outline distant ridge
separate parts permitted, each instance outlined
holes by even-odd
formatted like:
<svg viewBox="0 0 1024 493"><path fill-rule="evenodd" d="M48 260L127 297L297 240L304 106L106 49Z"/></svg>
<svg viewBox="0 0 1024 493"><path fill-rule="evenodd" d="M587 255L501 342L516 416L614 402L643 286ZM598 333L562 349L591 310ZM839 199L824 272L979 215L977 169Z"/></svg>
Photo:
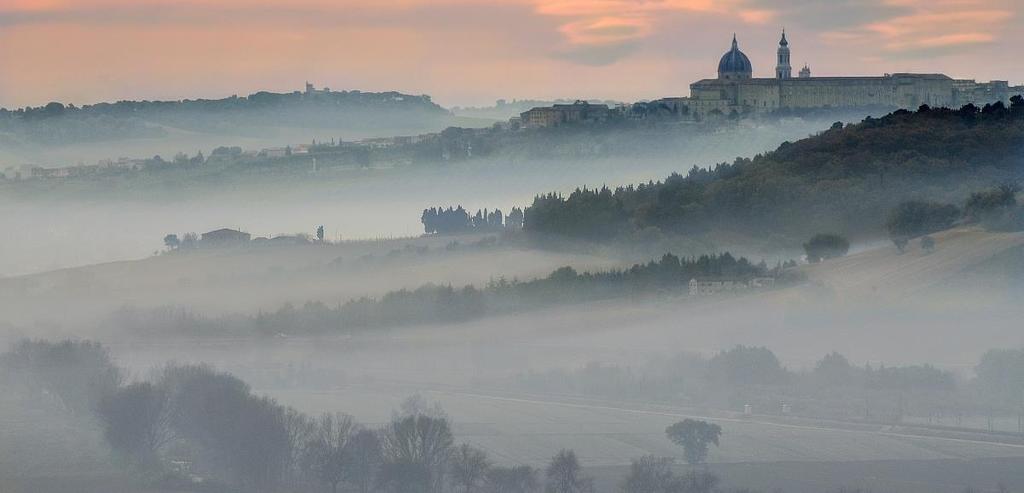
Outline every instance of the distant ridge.
<svg viewBox="0 0 1024 493"><path fill-rule="evenodd" d="M258 91L247 96L232 96L221 98L204 98L169 100L119 100L115 102L104 102L79 106L57 102L35 107L29 106L14 109L0 108L0 113L42 118L64 115L69 113L125 115L135 115L141 111L164 110L170 108L205 109L240 109L271 106L277 104L315 103L319 104L354 105L380 104L395 107L416 107L441 112L447 112L444 108L432 102L430 95L411 95L394 91L376 92L365 92L357 90L332 91L328 88L318 89L308 84L306 90L277 93L270 91Z"/></svg>
<svg viewBox="0 0 1024 493"><path fill-rule="evenodd" d="M283 93L261 91L245 96L234 96L218 99L186 99L174 101L123 101L98 103L79 107L55 102L43 106L14 109L0 109L0 140L14 144L43 145L63 145L82 142L98 142L122 139L160 137L166 134L166 127L201 133L232 133L240 131L250 133L255 129L278 126L314 128L349 128L367 130L382 128L404 128L415 129L450 117L450 113L425 95L412 95L396 92L331 91L307 85L306 90Z"/></svg>

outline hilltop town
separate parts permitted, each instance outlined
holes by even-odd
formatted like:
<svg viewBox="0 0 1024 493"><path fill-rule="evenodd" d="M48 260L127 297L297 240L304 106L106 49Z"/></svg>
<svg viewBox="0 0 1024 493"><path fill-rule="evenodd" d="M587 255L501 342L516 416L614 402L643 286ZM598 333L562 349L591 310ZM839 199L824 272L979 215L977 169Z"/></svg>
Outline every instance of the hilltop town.
<svg viewBox="0 0 1024 493"><path fill-rule="evenodd" d="M943 74L894 73L876 76L813 77L807 64L793 77L790 43L784 30L778 46L775 76L770 78L754 78L752 61L740 50L737 38L733 37L732 46L720 59L717 78L700 80L690 84L690 97L669 97L641 103L611 107L581 102L534 108L511 120L508 125L535 128L583 122L601 122L620 116L636 119L657 116L690 122L759 117L771 115L795 115L816 111L860 108L890 111L896 109L915 109L921 106L956 108L969 104L978 106L998 102L1008 105L1012 96L1024 94L1024 85L1012 86L1006 81L979 82L971 79L955 79Z"/></svg>
<svg viewBox="0 0 1024 493"><path fill-rule="evenodd" d="M170 167L184 167L231 163L251 167L291 167L315 172L334 167L392 167L423 163L442 163L498 155L517 149L536 147L550 128L563 129L555 139L571 140L573 128L609 132L638 131L626 140L640 138L653 124L686 134L713 132L749 122L769 123L783 118L852 119L922 106L955 108L999 104L1009 106L1012 96L1024 94L1024 85L1011 86L1007 81L981 82L938 74L901 73L859 77L815 77L806 64L793 78L790 43L784 31L779 43L775 78L753 78L753 64L733 37L732 46L720 59L717 78L700 80L690 84L690 96L664 98L627 104L580 100L530 108L509 119L480 127L450 127L442 131L400 136L384 136L345 141L340 138L256 149L227 146L215 148L208 157L201 153L191 156L181 153L167 160L161 157L104 159L94 164L50 167L28 164L6 165L1 176L8 181L114 176ZM300 108L338 107L365 109L369 115L419 118L426 114L439 117L448 113L425 96L411 96L395 93L335 92L306 84L304 91L281 95L258 93L248 97L213 101L153 102L123 102L75 108L52 104L44 108L0 112L0 120L44 120L68 113L101 114L118 118L161 111L164 121L178 122L189 111L218 111L233 119L254 110L260 118L298 118Z"/></svg>
<svg viewBox="0 0 1024 493"><path fill-rule="evenodd" d="M1024 85L990 78L1024 77L1011 55L1024 40L1024 0L890 0L830 2L761 0L305 1L17 0L0 8L5 43L0 98L43 106L0 111L0 202L6 235L0 265L0 493L935 493L1024 492L1024 139ZM800 31L771 27L782 19Z"/></svg>

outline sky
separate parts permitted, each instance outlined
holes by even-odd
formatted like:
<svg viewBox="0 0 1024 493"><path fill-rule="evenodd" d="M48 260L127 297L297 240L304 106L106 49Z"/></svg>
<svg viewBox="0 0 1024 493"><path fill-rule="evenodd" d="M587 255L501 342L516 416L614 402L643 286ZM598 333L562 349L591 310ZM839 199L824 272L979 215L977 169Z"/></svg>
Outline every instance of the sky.
<svg viewBox="0 0 1024 493"><path fill-rule="evenodd" d="M754 66L755 76L773 76L779 32L786 27L795 71L807 63L815 75L876 75L895 72L945 73L957 78L998 79L1024 85L1024 66L1018 53L1024 44L1024 0L0 0L0 107L38 106L51 101L79 104L126 99L216 98L262 90L298 91L307 80L320 87L428 94L443 106L490 105L497 99L591 98L630 101L688 94L691 81L715 76L718 59L729 47L733 32Z"/></svg>

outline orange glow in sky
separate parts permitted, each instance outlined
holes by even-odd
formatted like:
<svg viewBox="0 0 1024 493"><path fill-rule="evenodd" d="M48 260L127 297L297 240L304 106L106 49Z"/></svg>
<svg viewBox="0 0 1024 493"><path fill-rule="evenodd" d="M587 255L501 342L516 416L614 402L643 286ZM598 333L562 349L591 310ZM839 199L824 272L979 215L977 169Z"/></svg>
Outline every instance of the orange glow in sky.
<svg viewBox="0 0 1024 493"><path fill-rule="evenodd" d="M297 90L305 80L336 89L391 90L431 95L443 105L490 104L497 98L594 98L628 100L687 94L690 81L714 76L718 58L727 49L734 31L754 65L755 75L771 76L779 30L787 27L795 65L809 64L817 75L868 75L899 71L942 72L952 76L1024 82L1024 64L1010 62L1024 43L1024 29L1019 0L864 0L857 2L790 0L130 0L3 0L0 4L0 106L13 107L57 101L79 104L118 99L171 99L226 96L264 90Z"/></svg>

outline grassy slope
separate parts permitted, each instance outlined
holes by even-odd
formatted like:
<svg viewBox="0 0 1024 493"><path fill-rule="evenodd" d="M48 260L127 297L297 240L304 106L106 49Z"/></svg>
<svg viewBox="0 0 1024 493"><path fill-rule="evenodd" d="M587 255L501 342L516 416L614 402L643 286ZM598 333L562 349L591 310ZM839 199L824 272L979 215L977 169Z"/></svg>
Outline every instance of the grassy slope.
<svg viewBox="0 0 1024 493"><path fill-rule="evenodd" d="M913 241L902 255L893 245L885 245L839 259L831 260L804 268L810 281L826 285L845 297L871 296L877 294L896 297L906 297L940 286L951 286L968 271L1005 252L1024 245L1024 233L995 233L972 227L952 229L935 234L936 249L930 253L922 250L918 241Z"/></svg>
<svg viewBox="0 0 1024 493"><path fill-rule="evenodd" d="M124 306L144 307L179 306L204 314L243 313L277 309L286 302L300 305L308 301L322 301L330 306L364 296L374 296L402 288L414 288L426 283L479 286L496 277L529 279L548 275L554 269L568 265L584 270L605 269L619 266L615 260L594 255L542 251L510 246L479 246L474 244L485 235L445 236L441 237L349 242L333 245L279 246L211 249L52 271L0 280L0 309L8 315L7 322L18 325L32 324L28 320L48 320L71 327ZM446 245L457 240L462 246L449 252Z"/></svg>

